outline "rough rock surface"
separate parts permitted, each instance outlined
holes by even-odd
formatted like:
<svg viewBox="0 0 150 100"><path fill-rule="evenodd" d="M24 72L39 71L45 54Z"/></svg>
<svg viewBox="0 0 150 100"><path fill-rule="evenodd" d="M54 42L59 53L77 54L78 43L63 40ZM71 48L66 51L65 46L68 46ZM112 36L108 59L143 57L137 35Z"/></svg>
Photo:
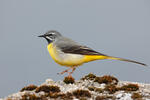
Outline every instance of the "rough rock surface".
<svg viewBox="0 0 150 100"><path fill-rule="evenodd" d="M56 82L51 79L47 79L44 83L38 86L32 85L27 86L20 90L20 92L12 94L4 98L0 99L1 100L150 100L150 84L146 84L134 82L120 81L114 77L112 76L108 76L106 75L102 77L95 76L95 75L90 73L90 74L86 76L79 80L74 81L74 79L69 77L67 77L62 81L56 81Z"/></svg>

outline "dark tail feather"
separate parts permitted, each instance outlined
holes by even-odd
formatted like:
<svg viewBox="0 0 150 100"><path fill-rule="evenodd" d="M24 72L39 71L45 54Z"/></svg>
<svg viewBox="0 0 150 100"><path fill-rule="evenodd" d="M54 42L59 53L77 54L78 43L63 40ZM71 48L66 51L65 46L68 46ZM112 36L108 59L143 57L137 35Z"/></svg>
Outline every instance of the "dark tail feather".
<svg viewBox="0 0 150 100"><path fill-rule="evenodd" d="M108 59L111 59L123 61L130 62L138 64L145 66L148 66L146 64L132 60L122 58L112 57L108 57Z"/></svg>

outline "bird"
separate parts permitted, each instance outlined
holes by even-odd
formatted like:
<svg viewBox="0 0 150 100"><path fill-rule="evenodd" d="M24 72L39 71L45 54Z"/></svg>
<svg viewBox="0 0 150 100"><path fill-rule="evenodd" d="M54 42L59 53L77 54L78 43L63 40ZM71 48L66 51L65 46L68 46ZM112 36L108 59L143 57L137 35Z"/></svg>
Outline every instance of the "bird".
<svg viewBox="0 0 150 100"><path fill-rule="evenodd" d="M59 64L59 65L68 67L69 68L57 74L63 74L67 72L70 77L72 76L72 74L78 66L80 66L85 63L97 60L102 60L107 59L118 60L123 61L130 62L138 64L145 66L147 66L146 64L132 60L122 58L118 57L109 56L105 54L98 52L92 49L91 48L84 45L82 45L77 42L76 42L69 38L62 36L58 31L54 30L50 30L45 33L45 34L38 36L46 39L48 43L47 48L49 53L54 61ZM71 70L73 71L70 71Z"/></svg>

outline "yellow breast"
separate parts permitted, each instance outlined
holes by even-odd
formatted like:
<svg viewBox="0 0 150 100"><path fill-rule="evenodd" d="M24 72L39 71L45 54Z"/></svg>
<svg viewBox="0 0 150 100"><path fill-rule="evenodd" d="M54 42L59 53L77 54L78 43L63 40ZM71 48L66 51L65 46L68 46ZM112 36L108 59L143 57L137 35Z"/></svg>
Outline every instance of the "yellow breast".
<svg viewBox="0 0 150 100"><path fill-rule="evenodd" d="M84 63L84 56L83 55L73 54L64 53L56 47L55 47L52 43L47 46L47 47L50 54L53 60L57 63L64 66L71 66L69 67L74 66L78 66Z"/></svg>
<svg viewBox="0 0 150 100"><path fill-rule="evenodd" d="M51 56L53 60L57 62L56 56L58 55L55 48L52 43L47 46L48 51Z"/></svg>

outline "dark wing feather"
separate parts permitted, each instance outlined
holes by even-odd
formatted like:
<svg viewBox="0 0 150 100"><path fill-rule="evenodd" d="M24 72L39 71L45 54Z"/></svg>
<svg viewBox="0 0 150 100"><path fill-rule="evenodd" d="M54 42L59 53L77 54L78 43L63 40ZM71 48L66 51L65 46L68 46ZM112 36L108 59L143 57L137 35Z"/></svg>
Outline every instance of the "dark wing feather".
<svg viewBox="0 0 150 100"><path fill-rule="evenodd" d="M61 47L61 50L65 53L77 54L86 55L102 55L107 56L104 54L102 54L91 49L91 48L84 46L77 45L73 45L71 46Z"/></svg>

